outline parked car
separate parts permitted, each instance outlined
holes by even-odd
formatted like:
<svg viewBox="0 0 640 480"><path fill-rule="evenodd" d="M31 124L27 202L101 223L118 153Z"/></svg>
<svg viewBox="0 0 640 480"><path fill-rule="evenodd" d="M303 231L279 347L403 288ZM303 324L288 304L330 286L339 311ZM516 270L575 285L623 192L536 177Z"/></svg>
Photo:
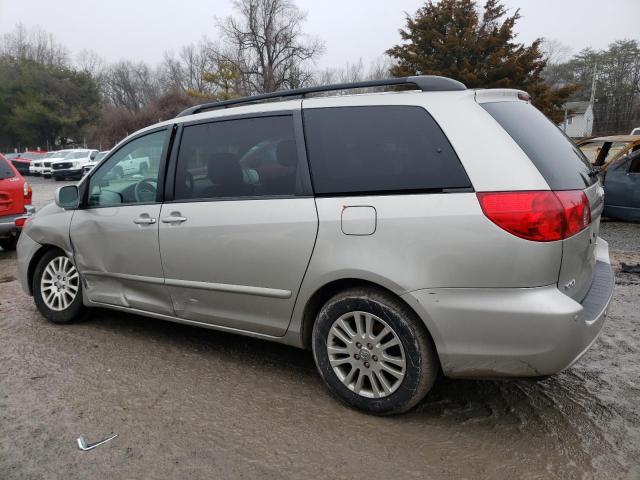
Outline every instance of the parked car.
<svg viewBox="0 0 640 480"><path fill-rule="evenodd" d="M51 176L51 161L61 159L69 150L59 150L57 151L52 151L48 152L40 159L32 161L29 170L31 175L38 176L42 175L47 178Z"/></svg>
<svg viewBox="0 0 640 480"><path fill-rule="evenodd" d="M629 221L640 221L640 149L636 151L624 156L610 165L604 179L605 200L604 205L604 215L608 217Z"/></svg>
<svg viewBox="0 0 640 480"><path fill-rule="evenodd" d="M31 205L32 190L29 184L21 175L18 171L4 156L0 155L0 247L4 250L9 250L14 248L18 237L27 218L29 218L35 210Z"/></svg>
<svg viewBox="0 0 640 480"><path fill-rule="evenodd" d="M588 159L592 165L602 172L606 171L610 165L631 152L640 149L640 135L617 135L613 136L599 137L586 139L578 142L578 146Z"/></svg>
<svg viewBox="0 0 640 480"><path fill-rule="evenodd" d="M98 153L98 150L83 149L76 149L67 152L64 156L59 159L52 160L51 165L51 173L54 179L57 181L63 180L68 178L73 179L78 179L82 178L84 165L94 159L95 159Z"/></svg>
<svg viewBox="0 0 640 480"><path fill-rule="evenodd" d="M23 176L30 174L30 166L32 161L42 158L46 152L32 151L26 151L22 153L17 153L8 158L5 156Z"/></svg>
<svg viewBox="0 0 640 480"><path fill-rule="evenodd" d="M634 128L631 132L630 135L640 135L640 127L636 127L638 128Z"/></svg>
<svg viewBox="0 0 640 480"><path fill-rule="evenodd" d="M100 151L94 159L84 164L83 169L83 175L85 175L93 169L109 152L110 151Z"/></svg>
<svg viewBox="0 0 640 480"><path fill-rule="evenodd" d="M451 377L540 377L556 373L577 361L599 335L612 294L613 282L607 243L598 237L603 191L582 152L530 103L527 93L515 90L468 90L460 82L442 77L423 76L350 84L348 88L413 84L418 90L355 95L304 97L309 93L345 90L345 85L308 88L196 106L174 118L138 131L119 144L78 184L57 189L56 204L47 206L28 224L18 245L19 277L45 318L57 324L81 320L88 307L104 307L207 328L222 330L311 349L320 374L332 392L351 406L380 415L407 411L425 397L440 371ZM134 159L149 158L149 170L127 175L122 165ZM275 165L269 148L275 142Z"/></svg>

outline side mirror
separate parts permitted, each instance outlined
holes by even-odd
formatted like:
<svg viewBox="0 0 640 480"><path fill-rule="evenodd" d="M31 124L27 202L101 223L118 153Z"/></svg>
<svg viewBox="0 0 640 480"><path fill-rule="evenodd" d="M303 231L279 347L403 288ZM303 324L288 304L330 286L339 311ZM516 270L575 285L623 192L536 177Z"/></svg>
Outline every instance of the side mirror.
<svg viewBox="0 0 640 480"><path fill-rule="evenodd" d="M77 185L69 185L58 188L55 195L55 203L61 208L68 210L73 210L79 208L79 191Z"/></svg>

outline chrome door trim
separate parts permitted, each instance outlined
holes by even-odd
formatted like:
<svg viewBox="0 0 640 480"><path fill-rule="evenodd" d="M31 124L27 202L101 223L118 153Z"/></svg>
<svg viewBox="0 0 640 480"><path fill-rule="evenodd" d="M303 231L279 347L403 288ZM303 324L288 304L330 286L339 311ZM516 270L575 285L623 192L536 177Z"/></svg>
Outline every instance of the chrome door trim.
<svg viewBox="0 0 640 480"><path fill-rule="evenodd" d="M123 280L127 280L140 282L152 284L165 284L164 279L160 277L153 277L137 275L129 274L107 272L95 271L84 271L81 273L85 276L93 276L106 277L118 279Z"/></svg>
<svg viewBox="0 0 640 480"><path fill-rule="evenodd" d="M164 284L168 286L233 293L283 299L291 298L292 292L288 290L275 289L263 287L227 284L193 281L174 279L165 279L157 277L151 277L117 273L94 271L84 271L82 275L89 276L99 276L140 282L154 284Z"/></svg>
<svg viewBox="0 0 640 480"><path fill-rule="evenodd" d="M207 290L242 294L284 299L291 298L292 292L288 290L275 289L263 287L214 283L174 279L165 279L166 286L180 287L194 289Z"/></svg>

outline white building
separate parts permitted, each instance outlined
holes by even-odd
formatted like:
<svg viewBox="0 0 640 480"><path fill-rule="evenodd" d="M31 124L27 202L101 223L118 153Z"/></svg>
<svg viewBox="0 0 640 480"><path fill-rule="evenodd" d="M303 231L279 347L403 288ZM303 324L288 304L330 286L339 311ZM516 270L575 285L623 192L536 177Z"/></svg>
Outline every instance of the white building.
<svg viewBox="0 0 640 480"><path fill-rule="evenodd" d="M593 127L594 117L592 103L588 101L577 101L575 102L568 102L564 105L565 115L565 120L559 126L569 137L578 138L591 136Z"/></svg>

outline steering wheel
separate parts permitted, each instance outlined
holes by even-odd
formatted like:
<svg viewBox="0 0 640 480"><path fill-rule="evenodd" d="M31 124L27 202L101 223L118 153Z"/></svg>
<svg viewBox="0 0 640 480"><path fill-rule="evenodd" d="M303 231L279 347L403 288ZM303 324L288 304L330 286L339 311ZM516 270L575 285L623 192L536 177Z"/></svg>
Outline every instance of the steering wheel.
<svg viewBox="0 0 640 480"><path fill-rule="evenodd" d="M157 187L157 181L154 177L149 177L141 180L135 184L134 191L134 195L136 202L141 203L151 202L155 201L156 197Z"/></svg>

